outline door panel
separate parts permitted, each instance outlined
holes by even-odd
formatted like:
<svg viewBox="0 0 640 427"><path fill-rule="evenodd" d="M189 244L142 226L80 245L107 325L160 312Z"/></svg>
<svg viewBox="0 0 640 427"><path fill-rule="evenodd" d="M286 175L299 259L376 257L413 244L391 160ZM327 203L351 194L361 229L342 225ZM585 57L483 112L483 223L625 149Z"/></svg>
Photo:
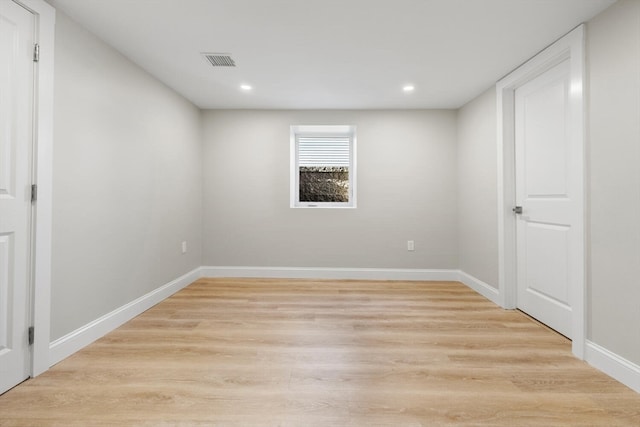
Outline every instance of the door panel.
<svg viewBox="0 0 640 427"><path fill-rule="evenodd" d="M32 14L12 1L2 0L0 4L0 98L0 394L29 377L30 355L28 339L31 269L31 212L30 189L32 179L33 75L34 69L32 55L34 43L34 18Z"/></svg>
<svg viewBox="0 0 640 427"><path fill-rule="evenodd" d="M11 330L12 320L9 316L11 312L9 302L9 298L11 294L10 278L11 272L13 248L13 233L0 235L0 355L6 349L12 346L11 342L12 338Z"/></svg>
<svg viewBox="0 0 640 427"><path fill-rule="evenodd" d="M526 256L526 283L525 290L550 299L554 302L568 307L569 301L568 289L565 285L568 280L568 233L570 229L566 227L528 221L526 225L526 252L537 256Z"/></svg>
<svg viewBox="0 0 640 427"><path fill-rule="evenodd" d="M522 97L523 118L527 120L524 124L523 135L526 139L523 147L525 151L523 159L526 170L523 177L526 183L525 196L531 198L557 196L563 197L567 195L566 154L567 147L565 135L567 90L567 82L559 72L558 79L552 79L546 86L536 79L519 90ZM550 70L552 76L544 75L538 78L545 80L550 77L555 77L555 72L568 71L568 62L564 62L559 69Z"/></svg>
<svg viewBox="0 0 640 427"><path fill-rule="evenodd" d="M571 198L570 165L571 148L569 130L569 60L565 60L517 89L515 95L515 106L516 204L523 207L522 214L518 215L516 229L517 251L517 307L566 336L571 337L572 315L570 301L571 278L569 264L576 231L573 226L576 204Z"/></svg>

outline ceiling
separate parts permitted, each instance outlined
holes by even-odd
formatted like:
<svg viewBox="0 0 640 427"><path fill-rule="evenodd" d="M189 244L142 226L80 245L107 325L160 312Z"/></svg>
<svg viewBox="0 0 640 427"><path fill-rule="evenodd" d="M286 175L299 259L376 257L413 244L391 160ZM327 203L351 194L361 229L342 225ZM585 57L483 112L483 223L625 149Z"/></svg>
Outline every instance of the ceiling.
<svg viewBox="0 0 640 427"><path fill-rule="evenodd" d="M52 4L147 71L201 108L322 109L381 109L458 108L485 90L510 71L577 25L588 20L614 2L610 0L49 0ZM202 52L231 54L237 67L213 67L201 56ZM416 89L408 94L401 89L409 83ZM252 90L240 90L242 84L251 85Z"/></svg>

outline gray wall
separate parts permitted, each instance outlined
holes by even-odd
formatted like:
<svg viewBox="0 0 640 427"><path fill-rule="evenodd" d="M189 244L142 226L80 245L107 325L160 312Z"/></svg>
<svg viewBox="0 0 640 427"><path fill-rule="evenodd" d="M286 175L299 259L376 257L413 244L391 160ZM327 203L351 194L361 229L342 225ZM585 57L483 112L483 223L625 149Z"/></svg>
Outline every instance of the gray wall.
<svg viewBox="0 0 640 427"><path fill-rule="evenodd" d="M53 225L52 341L201 265L201 143L199 110L80 27L63 14L58 12L56 29L54 186ZM189 252L181 255L182 240L188 240Z"/></svg>
<svg viewBox="0 0 640 427"><path fill-rule="evenodd" d="M620 1L589 22L587 34L588 87L589 105L588 119L589 202L590 214L589 227L590 241L589 284L589 339L635 363L640 364L640 65L640 1Z"/></svg>
<svg viewBox="0 0 640 427"><path fill-rule="evenodd" d="M497 289L498 285L498 233L497 210L497 146L496 115L496 93L494 87L490 89L458 110L458 183L457 194L458 198L459 268L463 271Z"/></svg>
<svg viewBox="0 0 640 427"><path fill-rule="evenodd" d="M203 265L224 266L351 267L404 268L457 268L456 159L456 115L454 111L315 111L215 110L204 112L204 236ZM357 126L357 209L293 209L289 208L290 174L290 126L302 124L340 124ZM408 239L415 240L415 252L407 252Z"/></svg>

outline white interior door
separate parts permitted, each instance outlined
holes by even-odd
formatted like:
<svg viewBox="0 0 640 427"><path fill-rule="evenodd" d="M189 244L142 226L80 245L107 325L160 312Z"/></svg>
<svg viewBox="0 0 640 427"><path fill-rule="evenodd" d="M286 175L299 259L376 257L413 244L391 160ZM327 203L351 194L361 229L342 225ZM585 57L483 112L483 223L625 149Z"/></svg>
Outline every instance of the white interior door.
<svg viewBox="0 0 640 427"><path fill-rule="evenodd" d="M572 275L572 261L575 257L581 231L576 226L576 216L580 211L576 198L571 197L579 187L572 180L572 156L577 154L572 151L570 129L570 61L567 59L517 89L515 93L515 141L516 205L522 209L522 213L516 213L517 307L528 314L568 337L572 338L572 281L578 279Z"/></svg>
<svg viewBox="0 0 640 427"><path fill-rule="evenodd" d="M0 394L29 377L30 353L28 339L28 328L30 324L31 238L31 198L33 131L33 79L34 15L12 1L0 0L0 7Z"/></svg>

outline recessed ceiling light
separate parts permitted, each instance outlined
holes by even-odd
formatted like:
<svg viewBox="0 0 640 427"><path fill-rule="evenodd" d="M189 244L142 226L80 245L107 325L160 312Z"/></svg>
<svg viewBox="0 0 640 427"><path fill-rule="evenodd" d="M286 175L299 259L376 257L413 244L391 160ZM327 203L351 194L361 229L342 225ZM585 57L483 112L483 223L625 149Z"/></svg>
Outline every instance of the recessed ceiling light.
<svg viewBox="0 0 640 427"><path fill-rule="evenodd" d="M415 87L414 86L409 84L404 86L403 89L404 92L410 92L414 91Z"/></svg>
<svg viewBox="0 0 640 427"><path fill-rule="evenodd" d="M244 91L248 91L252 90L252 86L251 86L247 84L241 84L240 87L240 89Z"/></svg>

